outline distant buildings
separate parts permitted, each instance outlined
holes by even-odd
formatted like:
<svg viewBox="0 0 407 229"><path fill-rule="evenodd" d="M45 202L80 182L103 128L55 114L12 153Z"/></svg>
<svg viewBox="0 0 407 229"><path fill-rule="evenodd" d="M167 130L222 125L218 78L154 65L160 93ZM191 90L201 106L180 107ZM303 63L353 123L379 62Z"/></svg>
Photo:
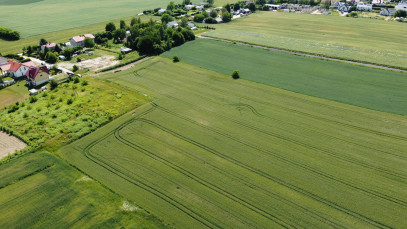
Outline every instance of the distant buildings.
<svg viewBox="0 0 407 229"><path fill-rule="evenodd" d="M372 11L372 4L358 3L356 7L358 11Z"/></svg>
<svg viewBox="0 0 407 229"><path fill-rule="evenodd" d="M176 28L178 28L179 24L175 21L172 21L167 23L167 28L171 27Z"/></svg>
<svg viewBox="0 0 407 229"><path fill-rule="evenodd" d="M41 45L41 51L44 52L45 50L45 48L47 48L51 51L54 51L56 46L56 43L49 43L45 45Z"/></svg>
<svg viewBox="0 0 407 229"><path fill-rule="evenodd" d="M91 34L84 34L86 35L76 36L71 38L70 41L71 47L84 46L84 42L85 38L91 38L94 42L95 37Z"/></svg>

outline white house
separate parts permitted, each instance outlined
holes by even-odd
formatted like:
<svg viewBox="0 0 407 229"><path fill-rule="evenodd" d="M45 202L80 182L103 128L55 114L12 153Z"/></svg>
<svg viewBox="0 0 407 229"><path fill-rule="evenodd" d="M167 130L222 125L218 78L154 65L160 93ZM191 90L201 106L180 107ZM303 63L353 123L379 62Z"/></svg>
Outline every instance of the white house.
<svg viewBox="0 0 407 229"><path fill-rule="evenodd" d="M396 10L393 8L382 7L380 13L380 15L385 16L393 16Z"/></svg>
<svg viewBox="0 0 407 229"><path fill-rule="evenodd" d="M172 21L167 23L167 28L171 27L176 28L178 28L179 24L175 21Z"/></svg>
<svg viewBox="0 0 407 229"><path fill-rule="evenodd" d="M273 4L265 4L265 6L268 6L270 10L280 10L281 9L281 5Z"/></svg>
<svg viewBox="0 0 407 229"><path fill-rule="evenodd" d="M185 5L185 7L187 10L191 10L193 8L197 6L193 4L187 4L189 5Z"/></svg>
<svg viewBox="0 0 407 229"><path fill-rule="evenodd" d="M401 10L407 11L407 3L405 2L400 2L396 7L395 5L395 9L396 11Z"/></svg>
<svg viewBox="0 0 407 229"><path fill-rule="evenodd" d="M22 77L25 76L26 72L29 70L29 66L27 66L23 64L13 61L9 61L9 66L7 71L10 76L16 78Z"/></svg>
<svg viewBox="0 0 407 229"><path fill-rule="evenodd" d="M356 7L358 11L372 11L372 4L358 3Z"/></svg>
<svg viewBox="0 0 407 229"><path fill-rule="evenodd" d="M94 42L95 37L91 34L84 34L86 35L82 35L71 38L70 41L71 47L84 46L84 42L85 38L91 38Z"/></svg>
<svg viewBox="0 0 407 229"><path fill-rule="evenodd" d="M188 23L188 27L192 30L196 30L197 28L194 23Z"/></svg>
<svg viewBox="0 0 407 229"><path fill-rule="evenodd" d="M166 12L166 9L162 9L158 10L159 15L160 14L164 14L162 13Z"/></svg>

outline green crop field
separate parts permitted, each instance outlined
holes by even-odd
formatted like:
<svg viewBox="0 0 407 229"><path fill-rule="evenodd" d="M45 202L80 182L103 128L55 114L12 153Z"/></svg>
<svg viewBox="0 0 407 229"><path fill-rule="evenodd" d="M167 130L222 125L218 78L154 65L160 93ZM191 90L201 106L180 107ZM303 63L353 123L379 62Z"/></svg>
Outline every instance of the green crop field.
<svg viewBox="0 0 407 229"><path fill-rule="evenodd" d="M199 39L164 53L165 57L179 56L182 61L230 75L233 70L239 70L242 78L296 92L377 110L407 115L407 91L405 87L407 83L407 74L364 67L354 65L283 53L206 39Z"/></svg>
<svg viewBox="0 0 407 229"><path fill-rule="evenodd" d="M377 20L358 18L350 18L335 16L269 12L258 12L247 17L239 19L227 24L218 25L216 30L204 35L221 38L236 40L268 46L319 54L347 59L351 59L381 64L407 68L407 44L405 41L407 38L407 24L391 21Z"/></svg>
<svg viewBox="0 0 407 229"><path fill-rule="evenodd" d="M23 4L10 4L11 2L4 4L0 3L2 12L8 12L0 14L0 20L3 26L19 31L23 37L27 37L47 33L94 24L106 21L129 16L134 16L146 9L152 9L160 7L164 7L168 4L169 0L123 0L119 1L101 0L89 0L85 1L79 0L72 0L68 1L62 0L50 0L38 1L34 0L30 1L26 0Z"/></svg>
<svg viewBox="0 0 407 229"><path fill-rule="evenodd" d="M100 182L177 228L402 228L407 226L405 219L407 212L407 117L370 110L327 100L299 94L242 79L234 80L229 76L184 63L173 63L168 58L156 57L123 72L105 75L101 77L153 97L155 102L145 105L117 119L93 133L60 150L61 156Z"/></svg>
<svg viewBox="0 0 407 229"><path fill-rule="evenodd" d="M0 166L0 228L119 228L123 226L130 228L167 228L163 223L134 204L122 198L103 187L92 179L77 171L53 155L46 153L36 153L27 155Z"/></svg>

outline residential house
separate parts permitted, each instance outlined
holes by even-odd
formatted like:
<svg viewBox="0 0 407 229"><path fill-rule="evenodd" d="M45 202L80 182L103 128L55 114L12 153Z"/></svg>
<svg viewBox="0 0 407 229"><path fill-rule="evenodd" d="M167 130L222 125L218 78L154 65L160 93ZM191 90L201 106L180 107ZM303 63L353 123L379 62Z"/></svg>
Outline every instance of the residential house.
<svg viewBox="0 0 407 229"><path fill-rule="evenodd" d="M383 4L384 2L384 0L372 0L372 4L374 5L378 5L379 6Z"/></svg>
<svg viewBox="0 0 407 229"><path fill-rule="evenodd" d="M214 19L218 22L216 23L222 23L223 22L222 18L218 17Z"/></svg>
<svg viewBox="0 0 407 229"><path fill-rule="evenodd" d="M372 4L358 3L356 7L358 11L372 11Z"/></svg>
<svg viewBox="0 0 407 229"><path fill-rule="evenodd" d="M396 10L397 9L393 8L382 7L380 13L380 15L385 16L393 16Z"/></svg>
<svg viewBox="0 0 407 229"><path fill-rule="evenodd" d="M179 24L175 21L172 21L167 23L167 28L171 27L176 28L178 28Z"/></svg>
<svg viewBox="0 0 407 229"><path fill-rule="evenodd" d="M162 13L166 12L166 9L162 9L158 10L159 15L160 14L164 14Z"/></svg>
<svg viewBox="0 0 407 229"><path fill-rule="evenodd" d="M23 77L26 73L28 71L29 67L26 67L28 66L22 64L15 61L9 61L8 64L9 64L9 68L7 72L9 76L16 78L18 78Z"/></svg>
<svg viewBox="0 0 407 229"><path fill-rule="evenodd" d="M346 2L351 3L358 3L362 1L360 0L346 0Z"/></svg>
<svg viewBox="0 0 407 229"><path fill-rule="evenodd" d="M188 23L188 27L192 30L196 30L197 28L194 23Z"/></svg>
<svg viewBox="0 0 407 229"><path fill-rule="evenodd" d="M196 6L196 9L199 10L203 10L204 8L204 6L202 5Z"/></svg>
<svg viewBox="0 0 407 229"><path fill-rule="evenodd" d="M121 52L122 54L126 54L132 52L133 50L129 48L121 47Z"/></svg>
<svg viewBox="0 0 407 229"><path fill-rule="evenodd" d="M30 67L28 71L26 72L25 76L27 77L26 79L26 83L31 86L37 86L48 82L50 78L49 75L49 70L46 66L42 66L40 67Z"/></svg>
<svg viewBox="0 0 407 229"><path fill-rule="evenodd" d="M400 2L396 7L395 5L395 9L396 11L401 10L407 11L407 3L405 2Z"/></svg>
<svg viewBox="0 0 407 229"><path fill-rule="evenodd" d="M334 8L338 9L338 11L343 12L348 12L350 8L350 5L346 4L348 3L340 2L336 2L333 7Z"/></svg>
<svg viewBox="0 0 407 229"><path fill-rule="evenodd" d="M84 46L84 42L85 38L91 38L94 42L95 37L91 34L86 34L84 35L76 36L70 39L70 41L71 47Z"/></svg>
<svg viewBox="0 0 407 229"><path fill-rule="evenodd" d="M192 4L187 4L189 5L185 5L185 8L188 10L190 10L194 8L195 7L196 9L196 5Z"/></svg>
<svg viewBox="0 0 407 229"><path fill-rule="evenodd" d="M42 45L41 47L41 51L44 52L45 50L45 48L47 48L51 51L54 51L56 46L56 43L49 43L45 45Z"/></svg>
<svg viewBox="0 0 407 229"><path fill-rule="evenodd" d="M268 6L270 10L280 10L281 9L281 5L273 4L265 4L265 6Z"/></svg>
<svg viewBox="0 0 407 229"><path fill-rule="evenodd" d="M6 65L9 61L7 58L1 57L0 58L0 66Z"/></svg>

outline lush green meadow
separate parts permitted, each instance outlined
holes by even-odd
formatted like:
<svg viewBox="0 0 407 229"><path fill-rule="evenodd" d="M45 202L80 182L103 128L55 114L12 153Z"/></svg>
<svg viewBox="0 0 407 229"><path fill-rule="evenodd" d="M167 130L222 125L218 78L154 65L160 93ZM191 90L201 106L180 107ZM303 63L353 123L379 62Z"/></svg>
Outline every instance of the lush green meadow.
<svg viewBox="0 0 407 229"><path fill-rule="evenodd" d="M303 14L271 12L258 12L247 17L236 20L231 23L217 25L217 30L206 33L205 35L220 38L236 40L268 46L286 49L319 54L329 56L375 63L385 65L407 68L407 45L405 41L407 37L407 24L391 21L378 20L359 18L350 18L335 16Z"/></svg>
<svg viewBox="0 0 407 229"><path fill-rule="evenodd" d="M46 153L36 153L27 155L0 166L0 228L119 228L124 225L128 228L167 228L163 223L133 203L122 198L103 187L92 179L79 172L53 155Z"/></svg>
<svg viewBox="0 0 407 229"><path fill-rule="evenodd" d="M173 63L168 58L156 57L123 72L104 75L103 78L153 97L155 102L143 106L117 119L93 133L61 149L60 154L71 163L113 190L178 228L402 228L407 226L405 219L407 212L407 117L380 112L295 93L242 79L234 80L229 76L184 63Z"/></svg>
<svg viewBox="0 0 407 229"><path fill-rule="evenodd" d="M229 43L205 39L199 39L164 53L163 56L170 58L175 55L179 56L182 61L215 71L230 75L233 70L239 70L241 76L245 79L304 94L328 99L377 110L407 115L407 91L405 87L407 83L407 74L364 67L354 65L283 53Z"/></svg>

